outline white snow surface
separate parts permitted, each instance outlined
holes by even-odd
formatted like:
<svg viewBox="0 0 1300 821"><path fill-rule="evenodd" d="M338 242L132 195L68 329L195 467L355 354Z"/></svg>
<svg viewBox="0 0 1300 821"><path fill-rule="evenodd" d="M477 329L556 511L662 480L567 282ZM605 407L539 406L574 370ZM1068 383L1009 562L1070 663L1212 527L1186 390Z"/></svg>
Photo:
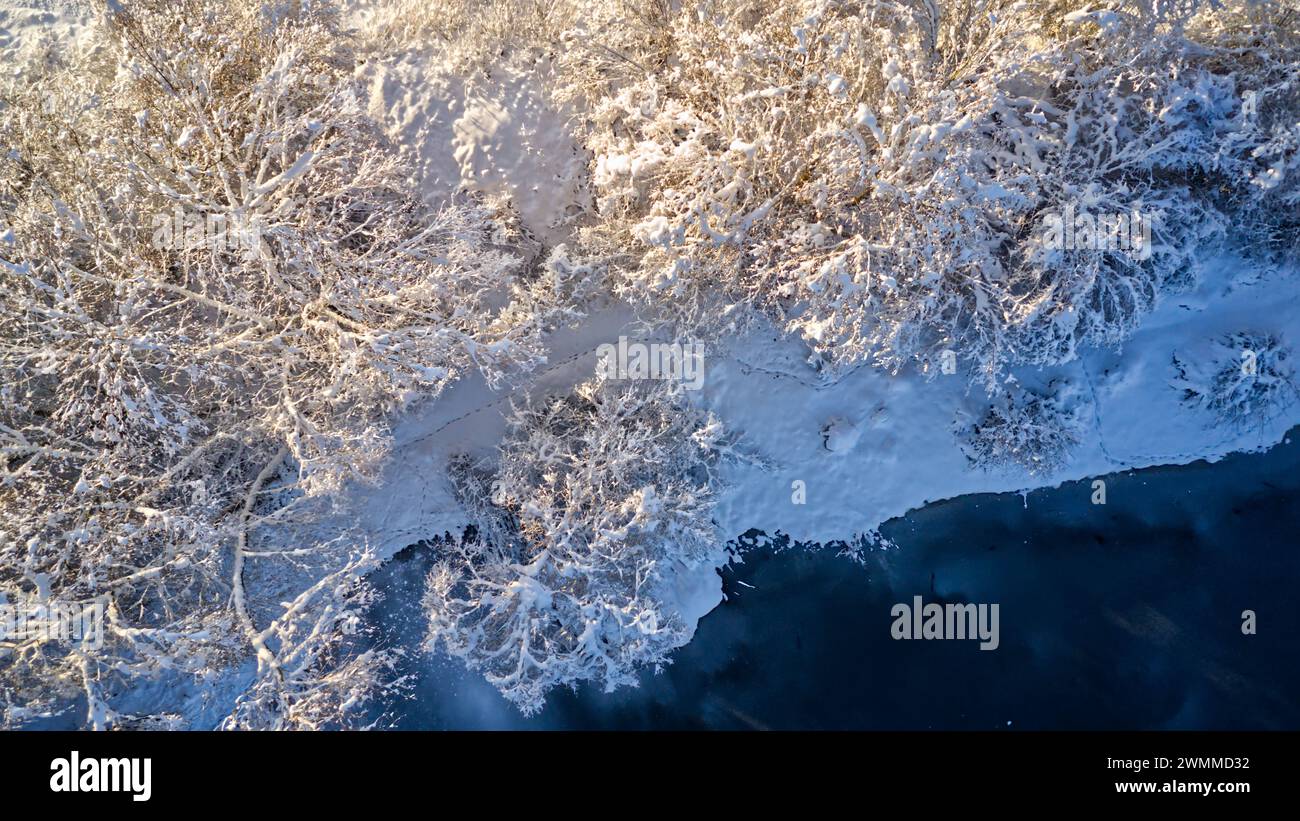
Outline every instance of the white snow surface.
<svg viewBox="0 0 1300 821"><path fill-rule="evenodd" d="M1069 462L1054 474L1035 477L1021 471L989 472L970 466L952 434L958 414L979 414L987 397L958 374L929 378L911 371L894 376L864 365L832 383L822 383L805 363L801 343L774 332L738 340L727 350L705 349L706 380L697 398L771 465L768 470L748 463L729 465L716 514L720 545L752 528L809 542L847 540L926 503L972 493L1023 491L1134 468L1187 463L1275 445L1300 418L1298 407L1255 430L1233 432L1216 428L1212 415L1183 406L1174 387L1173 352L1193 353L1229 331L1250 328L1279 331L1289 338L1300 338L1300 291L1293 282L1265 281L1228 291L1221 276L1209 276L1196 292L1167 299L1121 351L1097 350L1064 367L1019 372L1016 377L1029 386L1067 375L1093 399L1084 410L1085 431ZM400 421L395 456L381 485L361 491L365 528L391 553L423 537L460 530L468 522L452 498L444 473L445 459L455 452L489 453L505 428L502 411L519 391L489 392L478 380L468 380ZM610 312L556 338L551 362L535 389L559 391L578 383L594 372L597 346L627 332L628 314ZM683 570L678 611L694 621L722 600L720 578L707 563ZM806 503L795 504L794 481L805 483ZM831 419L835 449L828 449L825 431ZM1224 260L1208 270L1229 271L1234 261Z"/></svg>
<svg viewBox="0 0 1300 821"><path fill-rule="evenodd" d="M535 235L551 245L564 239L569 221L583 211L588 198L583 180L587 157L569 136L568 115L548 104L539 85L550 69L544 62L533 62L513 70L505 67L484 77L465 78L453 75L432 52L413 52L380 62L372 60L358 68L357 75L369 91L370 116L382 124L404 149L418 176L418 184L432 203L461 190L506 195Z"/></svg>
<svg viewBox="0 0 1300 821"><path fill-rule="evenodd" d="M20 76L24 72L40 71L45 61L62 51L83 48L87 45L91 14L87 7L78 4L73 0L20 0L20 2L0 2L0 70L11 76Z"/></svg>

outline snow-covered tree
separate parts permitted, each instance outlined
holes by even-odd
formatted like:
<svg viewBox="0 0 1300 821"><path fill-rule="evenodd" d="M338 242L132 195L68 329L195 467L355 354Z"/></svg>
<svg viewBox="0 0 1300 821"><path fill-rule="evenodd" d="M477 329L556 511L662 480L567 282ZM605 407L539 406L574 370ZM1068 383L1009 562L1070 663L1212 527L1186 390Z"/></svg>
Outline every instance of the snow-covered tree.
<svg viewBox="0 0 1300 821"><path fill-rule="evenodd" d="M714 561L721 541L709 518L716 486L712 476L718 457L733 451L717 420L687 404L682 390L669 381L596 379L580 385L571 395L550 398L515 409L495 466L458 462L454 474L457 488L478 529L478 538L447 543L428 579L429 645L465 660L525 713L539 711L550 688L591 680L609 688L634 683L638 667L665 664L667 653L689 640L688 627L672 606L674 578L702 562Z"/></svg>
<svg viewBox="0 0 1300 821"><path fill-rule="evenodd" d="M1065 464L1072 449L1081 441L1082 431L1079 397L1074 387L1064 380L1055 380L1042 393L1014 385L997 395L979 420L958 425L957 432L959 443L971 464L986 470L996 470L1010 467L1026 471L1032 476L1050 475Z"/></svg>
<svg viewBox="0 0 1300 821"><path fill-rule="evenodd" d="M1277 334L1245 331L1227 335L1214 341L1208 356L1196 357L1175 354L1172 360L1178 375L1171 384L1182 393L1182 401L1188 406L1208 410L1214 415L1216 423L1236 428L1252 428L1261 426L1272 420L1300 399L1300 386L1296 381L1291 349Z"/></svg>
<svg viewBox="0 0 1300 821"><path fill-rule="evenodd" d="M1115 345L1133 331L1161 293L1193 281L1195 259L1233 223L1235 239L1247 244L1293 242L1296 225L1295 125L1300 108L1300 44L1293 15L1276 4L1124 4L1115 10L1075 12L1059 3L976 0L925 2L814 0L776 4L687 0L667 16L667 33L628 58L644 70L635 81L620 81L596 104L589 139L601 217L587 237L615 260L613 286L621 297L697 330L733 330L761 311L799 334L813 350L813 363L834 367L869 360L893 368L953 348L990 387L1008 365L1068 361L1081 345ZM1054 248L1045 226L1069 209L1094 219L1140 216L1151 236L1137 253L1118 253L1088 237L1085 247Z"/></svg>
<svg viewBox="0 0 1300 821"><path fill-rule="evenodd" d="M312 524L347 481L371 481L387 455L391 414L474 370L494 384L540 360L541 321L533 309L508 227L486 204L466 200L432 212L409 187L395 152L361 110L346 42L327 13L263 9L256 1L159 0L105 8L107 47L62 71L10 82L0 105L0 590L8 605L31 608L46 600L106 603L107 638L100 649L35 640L0 646L0 694L19 711L81 694L93 724L114 723L113 700L137 675L205 675L255 656L259 678L232 721L249 727L318 722L360 697L359 661L340 655L339 629L357 613L360 578L375 558L347 534L313 532ZM248 582L261 573L263 594Z"/></svg>

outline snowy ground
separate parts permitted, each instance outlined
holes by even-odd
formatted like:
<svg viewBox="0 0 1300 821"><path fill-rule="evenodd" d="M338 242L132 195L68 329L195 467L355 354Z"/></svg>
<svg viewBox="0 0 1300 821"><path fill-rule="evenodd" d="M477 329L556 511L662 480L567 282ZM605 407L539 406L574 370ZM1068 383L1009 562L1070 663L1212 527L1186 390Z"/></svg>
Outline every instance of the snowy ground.
<svg viewBox="0 0 1300 821"><path fill-rule="evenodd" d="M1059 369L1020 373L1018 378L1031 385L1065 373L1090 389L1089 430L1065 467L1051 476L1034 477L1018 472L989 473L970 467L951 432L958 413L977 413L984 396L958 376L891 375L863 367L833 384L820 384L802 360L799 343L772 334L737 342L731 350L706 352L707 377L699 399L774 467L768 471L749 465L730 466L716 516L721 539L733 538L753 528L803 541L848 540L926 503L972 493L1027 490L1131 468L1187 463L1275 445L1300 418L1297 408L1256 430L1236 433L1215 429L1212 416L1183 407L1173 386L1172 354L1236 329L1259 328L1300 336L1300 292L1266 281L1227 294L1211 276L1196 293L1168 300L1122 351L1092 351L1086 358ZM459 530L466 522L451 496L442 466L453 452L489 452L502 431L511 391L493 393L471 379L401 422L396 455L387 476L364 505L366 526L390 554L425 536ZM550 366L537 388L556 391L587 378L595 367L595 347L623 334L626 315L608 314L556 340ZM721 600L721 584L712 567L698 567L683 579L682 613L698 617ZM837 451L827 450L822 428L835 418L852 428ZM795 504L793 482L806 485L806 503Z"/></svg>

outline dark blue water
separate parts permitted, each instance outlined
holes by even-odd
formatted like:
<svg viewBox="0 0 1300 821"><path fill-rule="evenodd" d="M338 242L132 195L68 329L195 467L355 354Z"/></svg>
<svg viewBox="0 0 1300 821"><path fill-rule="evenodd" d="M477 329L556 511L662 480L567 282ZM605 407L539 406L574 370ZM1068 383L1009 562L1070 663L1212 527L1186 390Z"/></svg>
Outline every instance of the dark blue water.
<svg viewBox="0 0 1300 821"><path fill-rule="evenodd" d="M417 602L430 548L411 548L383 570L376 582L396 589L374 616L391 640L412 650L402 670L416 681L410 698L386 704L394 726L405 728L748 728L983 729L1300 728L1300 441L1293 437L1267 453L1233 456L1221 461L1107 476L1107 505L1092 505L1090 481L1022 495L972 496L928 506L881 528L898 549L875 551L861 565L826 550L752 550L723 574L727 601L702 620L696 637L662 674L644 673L640 687L607 694L594 687L554 693L541 716L524 720L486 684L454 663L414 651L423 626ZM1000 648L982 652L974 641L899 641L891 638L891 607L918 594L928 601L999 603ZM1256 611L1257 634L1242 634L1242 611Z"/></svg>

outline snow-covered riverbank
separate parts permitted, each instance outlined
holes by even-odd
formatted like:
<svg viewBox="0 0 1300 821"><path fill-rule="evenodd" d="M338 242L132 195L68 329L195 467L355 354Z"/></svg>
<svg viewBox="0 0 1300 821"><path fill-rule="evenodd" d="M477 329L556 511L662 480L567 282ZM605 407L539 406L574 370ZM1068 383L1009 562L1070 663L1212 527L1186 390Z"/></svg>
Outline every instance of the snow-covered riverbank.
<svg viewBox="0 0 1300 821"><path fill-rule="evenodd" d="M1090 482L1075 482L1027 494L972 495L926 506L881 527L899 549L872 553L863 565L825 550L750 551L721 577L727 600L702 620L696 636L662 672L644 671L639 687L608 694L593 686L554 692L541 715L525 719L485 682L450 659L413 654L401 669L414 678L411 699L384 704L394 725L409 729L847 728L904 729L1288 728L1299 727L1300 613L1291 601L1300 566L1293 545L1300 514L1300 451L1293 432L1291 441L1259 454L1106 475L1111 495L1105 509L1092 506ZM935 601L995 602L1001 605L1001 647L986 654L967 642L907 642L890 639L891 607L918 594ZM413 547L379 573L391 596L372 613L386 641L414 649L423 631L422 617L402 604L419 595L432 549ZM1241 634L1241 612L1255 610L1261 626L1257 635Z"/></svg>
<svg viewBox="0 0 1300 821"><path fill-rule="evenodd" d="M1044 372L1024 371L1017 378L1035 384L1066 375L1087 389L1087 431L1067 465L1044 477L1021 472L990 473L970 465L952 434L959 414L973 414L985 398L957 376L892 375L862 367L833 384L821 384L802 362L798 344L777 337L754 337L725 350L706 350L706 383L698 398L770 466L730 465L716 517L721 542L753 528L807 542L849 541L928 503L969 494L1032 490L1127 469L1219 459L1232 452L1259 450L1277 444L1300 419L1300 407L1254 429L1218 430L1211 415L1183 406L1175 386L1172 358L1241 328L1272 330L1300 339L1300 288L1295 280L1268 280L1230 291L1212 274L1197 292L1168 300L1121 351L1093 351L1074 363ZM389 555L422 538L460 531L469 522L454 500L444 466L454 453L489 454L502 433L511 391L494 393L470 379L401 424L395 455L383 481L360 502L367 527ZM626 332L626 315L612 314L556 338L549 369L533 390L561 391L590 376L596 361L596 347ZM678 611L694 621L721 601L721 585L714 565L682 568ZM853 444L835 452L826 448L822 431L832 419L844 420L857 432Z"/></svg>

